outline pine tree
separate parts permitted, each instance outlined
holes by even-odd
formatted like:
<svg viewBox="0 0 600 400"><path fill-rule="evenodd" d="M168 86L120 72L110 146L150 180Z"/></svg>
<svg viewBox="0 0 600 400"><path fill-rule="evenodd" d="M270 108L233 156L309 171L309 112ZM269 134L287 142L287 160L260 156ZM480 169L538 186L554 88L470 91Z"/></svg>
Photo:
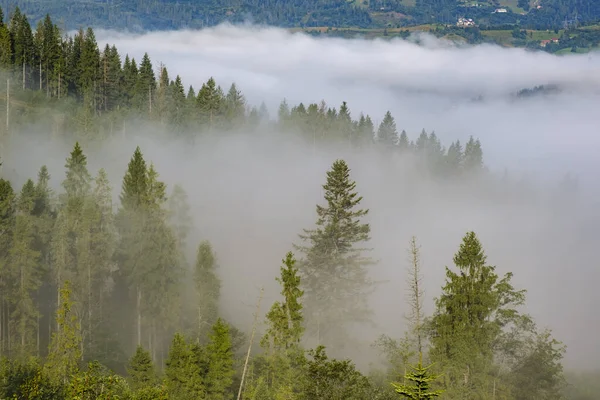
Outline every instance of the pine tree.
<svg viewBox="0 0 600 400"><path fill-rule="evenodd" d="M154 367L150 354L142 346L138 346L135 353L130 360L127 366L127 371L131 379L132 387L137 390L146 387L152 386L157 380Z"/></svg>
<svg viewBox="0 0 600 400"><path fill-rule="evenodd" d="M368 276L367 266L374 264L371 259L362 255L364 249L356 246L369 241L370 225L361 221L369 212L364 209L357 209L362 199L355 191L356 183L350 179L350 170L344 160L338 160L333 163L331 170L327 172L327 181L324 186L326 206L317 205L317 229L307 230L299 237L309 245L295 247L305 255L299 264L305 295L305 307L309 333L316 336L318 343L329 343L339 345L343 344L344 326L353 321L364 321L369 319L371 312L367 304L367 297L374 288L374 284Z"/></svg>
<svg viewBox="0 0 600 400"><path fill-rule="evenodd" d="M243 124L245 116L246 105L246 101L244 97L235 84L233 82L225 98L225 116L231 128L238 128Z"/></svg>
<svg viewBox="0 0 600 400"><path fill-rule="evenodd" d="M455 141L449 146L446 157L447 171L449 173L455 175L459 174L462 168L463 162L463 151L462 146L459 140Z"/></svg>
<svg viewBox="0 0 600 400"><path fill-rule="evenodd" d="M399 137L398 146L401 152L406 152L410 149L410 145L409 141L408 136L405 130L402 130L402 131Z"/></svg>
<svg viewBox="0 0 600 400"><path fill-rule="evenodd" d="M282 287L281 293L285 301L275 301L267 315L267 331L260 343L267 351L266 357L267 377L266 384L269 391L276 393L283 391L291 391L298 380L298 374L301 368L300 364L303 358L300 342L304 329L302 325L303 320L302 311L302 306L300 302L303 292L300 288L300 279L293 254L288 252L280 269L280 277L276 278Z"/></svg>
<svg viewBox="0 0 600 400"><path fill-rule="evenodd" d="M181 334L175 333L170 349L165 371L167 386L170 395L175 399L199 399L206 398L206 388L203 379L205 366L204 357L200 348L190 346Z"/></svg>
<svg viewBox="0 0 600 400"><path fill-rule="evenodd" d="M197 300L197 321L196 328L199 340L204 337L207 330L206 325L211 326L217 321L218 313L218 307L220 295L221 282L216 273L217 264L216 256L209 241L202 241L198 247L195 267L194 272L194 278Z"/></svg>
<svg viewBox="0 0 600 400"><path fill-rule="evenodd" d="M173 190L168 200L169 214L169 221L174 230L176 238L178 250L183 254L185 254L187 249L187 239L189 234L192 229L192 218L190 214L190 207L187 194L181 185L173 185Z"/></svg>
<svg viewBox="0 0 600 400"><path fill-rule="evenodd" d="M475 172L480 171L483 167L483 154L481 146L479 139L476 140L471 136L468 142L466 143L463 158L463 163L465 170Z"/></svg>
<svg viewBox="0 0 600 400"><path fill-rule="evenodd" d="M60 291L60 305L57 312L57 323L60 329L53 334L46 365L47 373L56 380L65 383L78 371L81 357L80 342L81 344L80 328L77 317L74 313L73 308L73 303L71 299L71 294L70 281L65 281Z"/></svg>
<svg viewBox="0 0 600 400"><path fill-rule="evenodd" d="M510 281L513 275L509 272L501 279L496 275L494 267L487 264L486 257L481 244L474 232L469 232L464 236L458 252L454 255L454 263L458 269L458 273L446 267L446 281L441 297L436 300L436 310L431 321L431 359L440 362L447 373L446 387L451 395L451 390L473 390L485 384L485 376L491 370L494 357L494 344L500 337L503 327L511 323L516 323L520 316L516 308L524 303L525 291L516 291Z"/></svg>
<svg viewBox="0 0 600 400"><path fill-rule="evenodd" d="M416 367L412 367L413 371L405 375L405 379L414 383L413 385L399 384L392 384L394 387L396 392L405 398L413 400L425 400L435 398L441 396L444 392L441 390L430 391L431 382L435 381L438 377L438 376L430 374L429 370L432 366L424 367L422 364L422 357L420 356L419 361Z"/></svg>
<svg viewBox="0 0 600 400"><path fill-rule="evenodd" d="M285 300L282 302L277 301L272 305L271 309L267 314L267 318L269 327L265 336L265 340L276 350L286 350L299 344L304 330L303 325L302 307L300 300L304 293L300 288L300 278L298 274L298 270L295 266L296 261L293 256L292 252L288 252L283 262L284 266L280 267L281 276L276 279L282 287L281 293Z"/></svg>
<svg viewBox="0 0 600 400"><path fill-rule="evenodd" d="M9 290L11 283L9 278L10 264L10 257L9 253L12 245L12 241L16 210L15 194L10 182L4 179L0 178L0 307L4 307L6 303L10 298ZM7 339L3 330L0 330L2 332L0 340L0 351L4 352L7 347ZM2 318L5 312L2 308Z"/></svg>
<svg viewBox="0 0 600 400"><path fill-rule="evenodd" d="M207 398L218 400L224 400L231 397L230 390L233 382L234 370L234 363L231 339L229 327L220 317L213 326L209 344L206 349L208 364L208 370L206 377Z"/></svg>
<svg viewBox="0 0 600 400"><path fill-rule="evenodd" d="M94 187L86 207L85 220L89 225L89 249L86 278L87 291L86 308L87 314L85 330L85 347L94 359L105 361L110 357L99 337L108 340L114 336L108 311L108 300L112 292L111 277L116 267L114 263L114 259L117 243L117 235L114 218L112 199L112 190L105 169L100 169L94 181Z"/></svg>
<svg viewBox="0 0 600 400"><path fill-rule="evenodd" d="M9 252L10 272L9 279L14 285L10 298L13 310L11 314L11 328L18 339L17 354L23 357L33 354L36 348L35 333L37 331L38 313L34 300L34 296L41 283L40 278L41 272L39 266L40 253L35 247L35 220L32 214L35 204L35 186L32 180L28 180L23 187L19 196L17 204L17 212L12 241Z"/></svg>
<svg viewBox="0 0 600 400"><path fill-rule="evenodd" d="M377 136L380 143L387 147L392 147L397 145L398 135L395 120L392 115L390 111L387 111L378 129Z"/></svg>
<svg viewBox="0 0 600 400"><path fill-rule="evenodd" d="M224 105L224 97L221 89L216 86L215 80L211 77L207 82L203 84L197 95L197 104L200 114L200 120L202 125L206 126L209 130L216 126L217 123Z"/></svg>

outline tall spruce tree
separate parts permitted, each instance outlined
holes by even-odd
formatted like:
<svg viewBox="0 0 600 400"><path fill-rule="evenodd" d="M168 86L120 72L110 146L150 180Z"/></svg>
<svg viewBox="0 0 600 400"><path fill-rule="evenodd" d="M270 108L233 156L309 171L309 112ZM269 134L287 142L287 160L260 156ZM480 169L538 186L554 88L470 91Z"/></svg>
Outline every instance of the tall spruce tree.
<svg viewBox="0 0 600 400"><path fill-rule="evenodd" d="M325 343L338 346L342 345L346 334L345 328L350 322L369 321L371 312L367 304L368 296L374 289L374 282L369 278L367 267L374 264L373 260L363 255L366 249L359 247L370 239L370 225L361 220L369 213L367 209L357 209L362 199L355 190L357 184L350 179L350 169L344 160L336 160L327 174L327 180L324 186L326 206L317 205L316 209L318 217L315 230L305 230L299 237L307 244L300 246L295 246L305 257L298 263L305 293L305 311L308 333L316 338L317 344Z"/></svg>
<svg viewBox="0 0 600 400"><path fill-rule="evenodd" d="M233 382L234 370L234 362L230 329L227 323L226 324L220 317L213 326L210 341L206 348L206 353L208 365L208 370L205 378L207 393L207 398L218 400L224 400L232 397L231 388Z"/></svg>
<svg viewBox="0 0 600 400"><path fill-rule="evenodd" d="M489 384L489 380L495 369L493 365L496 345L501 336L504 327L517 322L519 315L517 307L524 303L525 290L518 291L513 288L511 281L512 273L507 273L502 279L497 275L494 266L490 266L481 244L474 232L468 232L464 237L459 249L454 258L454 263L458 269L456 272L446 267L446 282L442 290L442 294L436 301L436 311L431 320L431 347L430 356L433 361L439 362L445 371L444 383L450 397L473 391L480 391Z"/></svg>
<svg viewBox="0 0 600 400"><path fill-rule="evenodd" d="M48 375L58 382L67 383L72 376L79 370L79 365L81 358L81 344L80 328L78 319L73 310L73 303L71 299L71 285L69 281L65 281L60 290L61 301L57 313L57 323L60 328L53 335L46 364L45 365Z"/></svg>
<svg viewBox="0 0 600 400"><path fill-rule="evenodd" d="M195 329L197 333L198 340L204 340L209 327L215 323L218 317L221 282L216 273L217 264L216 255L209 241L202 241L198 247L196 261L194 271L194 279L196 292L197 316Z"/></svg>
<svg viewBox="0 0 600 400"><path fill-rule="evenodd" d="M166 363L165 375L168 390L170 398L186 400L199 399L206 398L206 387L204 383L204 376L206 365L203 352L199 347L189 345L181 334L176 333L173 338Z"/></svg>
<svg viewBox="0 0 600 400"><path fill-rule="evenodd" d="M14 283L12 288L9 292L12 311L10 317L10 328L17 340L14 353L24 358L33 354L37 348L36 335L38 320L38 310L34 301L34 296L40 285L40 253L35 247L35 218L32 214L35 204L35 186L32 180L28 180L23 187L17 201L17 212L13 234L12 243L9 251L10 281Z"/></svg>
<svg viewBox="0 0 600 400"><path fill-rule="evenodd" d="M285 301L275 301L267 315L267 330L261 341L261 345L267 352L264 358L265 372L261 375L265 376L266 390L274 394L276 398L286 398L283 393L291 393L297 385L303 359L303 352L299 345L304 329L303 325L302 306L300 302L303 292L300 288L300 279L293 254L289 251L282 261L283 265L280 269L280 277L276 278L282 287L281 294ZM253 391L259 390L258 385Z"/></svg>

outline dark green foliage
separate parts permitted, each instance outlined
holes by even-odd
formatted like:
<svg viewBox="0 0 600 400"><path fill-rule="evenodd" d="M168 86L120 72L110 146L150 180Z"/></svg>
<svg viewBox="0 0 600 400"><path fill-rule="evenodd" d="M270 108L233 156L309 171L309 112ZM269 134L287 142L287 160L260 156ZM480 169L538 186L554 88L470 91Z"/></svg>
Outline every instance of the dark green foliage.
<svg viewBox="0 0 600 400"><path fill-rule="evenodd" d="M267 332L267 338L272 341L272 346L276 349L286 349L299 344L304 330L303 325L302 307L300 300L304 293L300 288L300 278L298 274L298 270L295 266L296 261L292 253L288 252L285 259L283 260L284 266L280 267L281 275L277 280L283 288L281 293L285 300L282 302L275 302L267 314L267 318L270 326Z"/></svg>
<svg viewBox="0 0 600 400"><path fill-rule="evenodd" d="M341 400L345 399L352 400L362 400L368 398L371 390L371 386L368 379L356 370L354 366L350 360L341 360L329 359L323 346L320 346L315 349L308 352L309 357L306 366L306 374L301 393L301 398L306 400L313 399L321 399Z"/></svg>
<svg viewBox="0 0 600 400"><path fill-rule="evenodd" d="M62 386L51 381L45 373L44 375L42 366L37 359L32 359L25 361L2 359L0 362L0 393L0 397L5 398L40 400L53 400L63 398L63 390Z"/></svg>
<svg viewBox="0 0 600 400"><path fill-rule="evenodd" d="M233 370L234 363L231 339L229 327L220 317L213 326L208 346L207 344L206 352L208 367L208 371L205 377L207 398L218 400L224 400L230 398L229 392L233 383L234 369Z"/></svg>
<svg viewBox="0 0 600 400"><path fill-rule="evenodd" d="M135 353L132 358L131 358L127 367L127 371L131 379L133 389L139 389L151 386L156 382L156 377L153 362L149 353L142 347L138 346Z"/></svg>
<svg viewBox="0 0 600 400"><path fill-rule="evenodd" d="M204 372L206 368L206 362L204 354L201 348L188 344L182 334L176 333L173 339L166 364L165 374L169 397L175 399L190 400L204 397L206 392L206 384L204 380Z"/></svg>
<svg viewBox="0 0 600 400"><path fill-rule="evenodd" d="M433 375L428 371L432 366L424 367L422 363L422 357L420 356L418 364L411 369L414 370L406 374L404 378L412 383L412 385L402 384L393 384L396 392L405 398L413 400L421 400L432 399L440 396L444 392L440 390L430 390L431 383L436 380L439 376Z"/></svg>

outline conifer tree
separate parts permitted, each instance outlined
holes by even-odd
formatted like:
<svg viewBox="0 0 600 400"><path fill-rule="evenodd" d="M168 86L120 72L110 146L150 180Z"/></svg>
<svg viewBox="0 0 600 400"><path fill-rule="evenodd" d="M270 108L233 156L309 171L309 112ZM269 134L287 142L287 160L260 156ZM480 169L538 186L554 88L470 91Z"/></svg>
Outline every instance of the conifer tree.
<svg viewBox="0 0 600 400"><path fill-rule="evenodd" d="M6 303L10 297L9 290L11 284L9 279L10 251L12 243L15 215L16 211L15 194L10 182L4 179L0 178L0 310L2 310L2 318L4 318L4 308ZM0 330L0 352L4 352L4 350L7 346L4 330Z"/></svg>
<svg viewBox="0 0 600 400"><path fill-rule="evenodd" d="M449 146L446 157L446 161L448 172L452 174L456 174L460 173L462 167L463 161L463 151L462 146L459 140L455 141Z"/></svg>
<svg viewBox="0 0 600 400"><path fill-rule="evenodd" d="M195 346L190 346L181 334L176 333L173 338L166 364L165 374L169 393L174 399L189 399L206 398L206 387L204 383L204 376L206 365L202 349Z"/></svg>
<svg viewBox="0 0 600 400"><path fill-rule="evenodd" d="M441 396L444 392L441 390L431 390L430 387L431 383L439 377L428 372L431 366L425 367L422 364L422 357L420 356L417 366L411 367L413 371L405 375L405 379L414 383L413 385L397 384L393 383L396 392L406 399L415 400L426 400L435 398Z"/></svg>
<svg viewBox="0 0 600 400"><path fill-rule="evenodd" d="M300 288L300 279L293 254L289 251L282 261L283 265L280 269L280 277L276 278L282 287L281 294L285 301L275 301L267 315L267 331L261 341L261 346L268 351L265 357L266 369L266 378L265 383L269 391L275 393L282 391L290 391L297 381L303 354L299 344L304 330L303 325L302 306L300 302L303 292ZM254 390L260 390L257 386Z"/></svg>
<svg viewBox="0 0 600 400"><path fill-rule="evenodd" d="M108 310L108 300L112 292L112 286L108 285L116 267L114 263L114 256L117 244L117 234L114 219L112 199L112 191L105 169L100 169L94 181L94 187L86 207L85 220L89 225L89 253L87 261L88 268L86 275L87 295L86 304L87 318L85 329L85 347L95 359L104 360L108 355L101 341L96 338L101 335L106 340L114 336L113 330L110 325L110 320Z"/></svg>
<svg viewBox="0 0 600 400"><path fill-rule="evenodd" d="M231 338L229 327L220 317L212 328L212 333L210 336L210 341L206 349L208 368L206 376L206 380L207 398L218 400L224 400L231 397L230 390L233 382L234 370L234 363Z"/></svg>
<svg viewBox="0 0 600 400"><path fill-rule="evenodd" d="M53 334L46 365L47 373L57 381L65 383L78 371L81 357L80 342L81 344L80 328L77 317L74 313L71 297L70 281L65 281L60 291L61 300L57 313L57 323L60 329Z"/></svg>
<svg viewBox="0 0 600 400"><path fill-rule="evenodd" d="M127 367L127 371L131 379L132 387L137 390L146 387L151 386L155 383L157 378L155 372L154 366L150 354L142 346L138 346L135 353L129 361Z"/></svg>
<svg viewBox="0 0 600 400"><path fill-rule="evenodd" d="M318 343L327 343L339 345L343 344L344 327L348 322L369 320L371 312L367 304L367 297L375 286L369 277L367 267L375 262L362 254L366 250L358 246L370 240L370 225L361 221L368 213L368 210L358 208L362 199L355 190L357 184L350 179L350 169L344 160L336 160L327 174L327 181L324 186L326 206L317 205L317 229L306 230L299 237L308 244L295 247L304 254L299 267L305 293L305 314L310 334L315 335Z"/></svg>
<svg viewBox="0 0 600 400"><path fill-rule="evenodd" d="M218 315L218 307L220 295L221 282L216 273L217 264L216 259L216 255L209 241L202 241L198 247L195 267L194 272L194 278L197 300L197 315L196 328L199 340L205 336L206 331L206 325L211 326L216 322Z"/></svg>
<svg viewBox="0 0 600 400"><path fill-rule="evenodd" d="M269 326L265 338L274 349L279 350L286 350L299 344L304 330L303 325L302 307L300 300L304 293L300 288L300 278L298 274L298 270L295 266L296 261L292 252L288 252L282 261L283 265L280 269L281 276L276 279L282 287L281 295L285 298L283 302L275 301L267 315L268 324Z"/></svg>
<svg viewBox="0 0 600 400"><path fill-rule="evenodd" d="M9 252L10 274L9 279L16 284L11 291L10 300L12 304L11 328L18 339L17 354L23 357L33 354L36 348L35 337L38 320L38 311L33 297L40 285L40 272L39 265L40 253L35 247L35 220L32 214L35 204L35 186L32 180L28 180L23 187L19 196L17 204L17 212L12 241Z"/></svg>
<svg viewBox="0 0 600 400"><path fill-rule="evenodd" d="M436 301L436 310L431 321L431 359L440 362L446 373L445 385L450 395L456 390L471 390L484 384L486 374L490 372L494 358L494 345L501 336L503 327L511 323L517 323L520 316L517 307L524 303L525 290L516 291L511 284L512 273L508 273L501 279L495 272L495 267L487 264L487 258L480 242L474 232L469 232L464 236L458 252L454 255L454 263L458 269L458 273L446 267L446 282L441 296Z"/></svg>
<svg viewBox="0 0 600 400"><path fill-rule="evenodd" d="M464 167L467 171L471 171L475 172L480 171L483 167L483 154L481 146L479 139L476 140L471 136L468 142L466 143L463 158L463 163Z"/></svg>
<svg viewBox="0 0 600 400"><path fill-rule="evenodd" d="M301 399L334 399L361 400L370 398L371 388L369 380L358 371L353 363L349 360L338 360L329 358L323 346L318 346L316 349L308 351L308 359L304 368L305 374L302 380Z"/></svg>
<svg viewBox="0 0 600 400"><path fill-rule="evenodd" d="M392 115L390 111L387 111L378 129L377 135L379 143L380 143L387 147L392 147L397 145L398 138L398 134L395 120Z"/></svg>
<svg viewBox="0 0 600 400"><path fill-rule="evenodd" d="M227 121L229 121L231 127L236 128L240 126L244 122L246 107L246 101L244 97L233 82L224 100L225 104L225 117Z"/></svg>
<svg viewBox="0 0 600 400"><path fill-rule="evenodd" d="M169 221L174 230L178 250L183 254L185 254L187 247L187 239L189 234L192 229L192 218L190 214L190 207L187 194L181 185L175 184L168 201L169 213Z"/></svg>

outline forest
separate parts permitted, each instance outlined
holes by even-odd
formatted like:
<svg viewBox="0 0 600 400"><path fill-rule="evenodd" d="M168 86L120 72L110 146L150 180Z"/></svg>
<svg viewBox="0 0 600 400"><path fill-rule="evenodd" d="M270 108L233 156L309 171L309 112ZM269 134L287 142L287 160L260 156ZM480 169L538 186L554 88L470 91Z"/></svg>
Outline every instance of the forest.
<svg viewBox="0 0 600 400"><path fill-rule="evenodd" d="M44 18L47 12L53 15L61 28L67 30L75 30L83 26L91 26L108 29L125 29L135 31L146 31L190 28L195 29L217 25L223 22L240 23L246 21L283 27L338 27L380 28L398 26L411 26L434 23L455 24L458 17L467 17L476 19L478 23L493 26L509 24L523 28L544 30L564 27L565 22L570 26L575 24L588 25L598 22L600 18L600 3L594 0L541 0L540 4L532 0L520 0L513 3L495 0L466 1L462 0L380 0L360 1L322 0L310 2L305 0L244 0L211 1L137 0L94 2L78 0L51 0L42 2L31 0L0 0L0 6L11 13L14 7L19 7L36 23ZM492 13L495 9L502 6L508 8L509 13Z"/></svg>
<svg viewBox="0 0 600 400"><path fill-rule="evenodd" d="M382 333L372 345L381 356L380 367L362 368L345 354L355 344L357 327L372 324L374 310L368 299L382 285L370 275L379 261L371 255L373 231L368 219L374 211L364 206L369 197L353 174L353 164L342 158L332 159L315 187L322 186L322 199L313 207L314 224L295 227L299 235L286 251L270 259L280 272L270 278L281 293L269 304L263 290L256 290L253 321L249 327L223 311L223 269L210 238L193 242L190 191L195 188L168 184L141 146L131 148L129 161L119 180L110 179L111 161L94 171L87 157L111 138L158 130L168 139L192 146L207 137L220 138L232 135L281 135L305 143L307 149L342 148L350 152L372 152L392 169L398 159L412 162L419 176L465 188L475 182L497 182L485 166L481 141L472 136L465 144L457 140L445 147L433 131L409 137L388 110L377 126L368 114L353 118L346 102L335 108L322 103L291 105L282 100L276 118L271 118L265 106L249 106L234 83L225 92L211 77L199 88L186 88L178 75L172 80L165 65L154 66L147 52L139 62L110 46L99 49L92 28L65 36L48 15L34 30L19 9L0 27L0 64L7 86L0 103L7 111L2 120L0 194L0 397L18 399L426 399L596 399L593 379L582 375L570 377L562 366L566 349L562 342L525 312L526 290L513 283L513 272L499 273L476 232L468 231L455 239L455 252L438 271L446 277L435 298L434 312L426 313L420 243L416 237L399 245L397 264L405 270L408 291L405 333L393 337ZM46 139L69 144L63 170L52 170L41 164L37 176L26 177L14 167L23 155L13 153L13 143L35 128L42 127Z"/></svg>

